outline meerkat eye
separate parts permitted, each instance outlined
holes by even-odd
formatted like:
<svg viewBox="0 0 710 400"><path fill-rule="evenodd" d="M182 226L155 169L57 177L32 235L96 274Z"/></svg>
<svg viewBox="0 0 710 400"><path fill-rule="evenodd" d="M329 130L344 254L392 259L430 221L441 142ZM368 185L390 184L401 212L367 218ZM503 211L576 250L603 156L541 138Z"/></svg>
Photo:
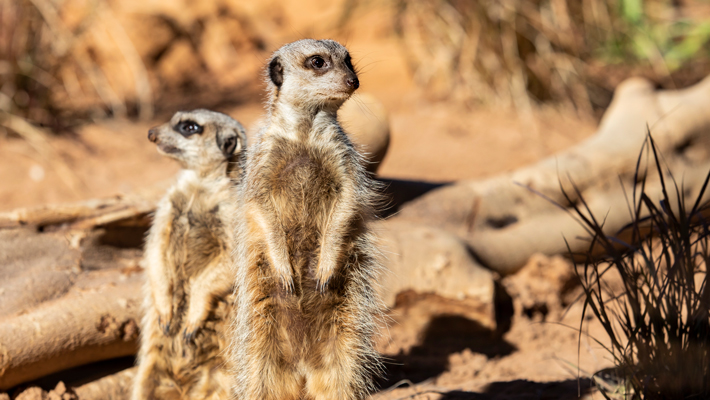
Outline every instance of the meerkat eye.
<svg viewBox="0 0 710 400"><path fill-rule="evenodd" d="M322 57L318 56L315 56L311 57L310 62L311 66L315 69L321 69L325 67L327 63L326 62Z"/></svg>
<svg viewBox="0 0 710 400"><path fill-rule="evenodd" d="M203 127L195 122L188 120L186 121L180 121L175 128L176 131L186 137L190 136L194 134L199 134L203 132Z"/></svg>

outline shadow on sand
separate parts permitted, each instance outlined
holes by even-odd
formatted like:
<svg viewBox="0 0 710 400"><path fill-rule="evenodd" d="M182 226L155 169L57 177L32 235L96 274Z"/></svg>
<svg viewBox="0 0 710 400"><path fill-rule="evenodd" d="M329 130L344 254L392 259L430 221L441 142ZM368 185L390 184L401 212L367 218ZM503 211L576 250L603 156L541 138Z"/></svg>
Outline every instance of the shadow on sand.
<svg viewBox="0 0 710 400"><path fill-rule="evenodd" d="M386 218L394 214L401 209L404 204L417 198L431 191L450 184L451 183L439 183L420 181L415 181L394 179L378 178L376 180L382 184L383 204L378 214L382 218Z"/></svg>
<svg viewBox="0 0 710 400"><path fill-rule="evenodd" d="M459 391L452 391L444 394L439 400L559 400L576 399L590 392L593 388L593 384L590 379L583 378L579 380L575 379L555 382L533 382L525 380L517 380L505 382L495 382L490 384L482 393Z"/></svg>
<svg viewBox="0 0 710 400"><path fill-rule="evenodd" d="M492 330L483 326L477 322L461 316L443 315L432 319L423 333L423 339L420 344L412 348L405 354L401 354L388 358L385 362L386 370L386 376L380 383L380 387L387 388L402 380L407 379L414 383L421 382L429 378L438 376L449 368L448 361L450 355L468 349L475 353L480 353L489 358L507 355L516 350L514 346L504 340Z"/></svg>

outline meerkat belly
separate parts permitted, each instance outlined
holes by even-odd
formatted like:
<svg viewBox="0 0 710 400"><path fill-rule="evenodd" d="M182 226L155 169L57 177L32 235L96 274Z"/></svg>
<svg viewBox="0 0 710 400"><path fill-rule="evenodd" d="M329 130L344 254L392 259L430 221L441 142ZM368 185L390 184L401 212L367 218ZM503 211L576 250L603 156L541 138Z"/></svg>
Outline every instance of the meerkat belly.
<svg viewBox="0 0 710 400"><path fill-rule="evenodd" d="M223 225L219 215L219 205L205 204L188 198L184 195L180 195L173 198L173 210L168 248L164 254L170 255L172 258L168 264L173 266L177 275L182 279L188 279L197 274L221 254L224 246L220 238L224 237L223 232Z"/></svg>
<svg viewBox="0 0 710 400"><path fill-rule="evenodd" d="M278 216L286 234L287 241L291 262L297 274L308 275L317 262L316 258L321 240L322 235L340 191L340 184L338 176L329 164L324 163L321 157L315 156L306 149L285 159L275 173L272 192L272 198L278 211Z"/></svg>
<svg viewBox="0 0 710 400"><path fill-rule="evenodd" d="M172 307L174 332L180 331L186 317L188 306L192 293L192 284L195 278L221 255L225 248L223 229L223 225L218 212L218 206L190 198L187 194L177 193L171 198L172 210L169 229L164 230L169 236L163 254L165 258L164 263L170 272L172 292ZM170 354L171 350L166 349Z"/></svg>

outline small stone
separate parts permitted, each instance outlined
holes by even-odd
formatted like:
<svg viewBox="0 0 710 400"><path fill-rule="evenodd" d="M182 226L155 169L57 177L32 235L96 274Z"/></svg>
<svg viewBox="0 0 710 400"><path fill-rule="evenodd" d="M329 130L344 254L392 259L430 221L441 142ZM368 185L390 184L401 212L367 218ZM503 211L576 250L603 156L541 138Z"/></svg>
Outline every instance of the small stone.
<svg viewBox="0 0 710 400"><path fill-rule="evenodd" d="M14 400L48 400L45 392L41 388L37 387L30 387L21 392Z"/></svg>
<svg viewBox="0 0 710 400"><path fill-rule="evenodd" d="M67 392L66 387L63 381L59 381L54 390L54 392L58 394L58 395L62 395L66 393Z"/></svg>
<svg viewBox="0 0 710 400"><path fill-rule="evenodd" d="M63 381L60 381L52 391L47 394L47 400L76 400L77 396L72 391L67 388Z"/></svg>

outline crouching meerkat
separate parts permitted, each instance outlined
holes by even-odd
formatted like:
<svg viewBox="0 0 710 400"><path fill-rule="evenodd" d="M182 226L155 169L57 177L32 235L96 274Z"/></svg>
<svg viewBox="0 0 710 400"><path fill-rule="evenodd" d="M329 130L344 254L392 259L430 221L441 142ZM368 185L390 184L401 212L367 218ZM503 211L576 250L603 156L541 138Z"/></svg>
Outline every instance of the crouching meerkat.
<svg viewBox="0 0 710 400"><path fill-rule="evenodd" d="M233 187L238 182L246 140L245 131L241 124L226 115L206 110L176 113L168 123L151 129L147 137L157 145L159 152L178 161L183 168L177 181L159 203L146 242L144 264L146 271L145 297L140 350L138 358L139 369L135 379L132 400L230 399L232 383L223 354L227 346L223 336L229 325L229 314L233 307L233 277L231 273L234 205Z"/></svg>
<svg viewBox="0 0 710 400"><path fill-rule="evenodd" d="M230 355L237 379L235 391L243 400L294 400L298 399L337 400L363 399L373 389L373 378L382 368L374 346L374 336L381 321L382 307L374 286L380 267L377 247L366 223L373 217L374 185L363 165L363 160L337 122L336 115L340 106L360 85L346 48L332 40L302 40L284 46L273 54L267 68L268 101L266 118L259 134L250 146L245 166L244 182L238 189L239 201L235 258L237 304Z"/></svg>

